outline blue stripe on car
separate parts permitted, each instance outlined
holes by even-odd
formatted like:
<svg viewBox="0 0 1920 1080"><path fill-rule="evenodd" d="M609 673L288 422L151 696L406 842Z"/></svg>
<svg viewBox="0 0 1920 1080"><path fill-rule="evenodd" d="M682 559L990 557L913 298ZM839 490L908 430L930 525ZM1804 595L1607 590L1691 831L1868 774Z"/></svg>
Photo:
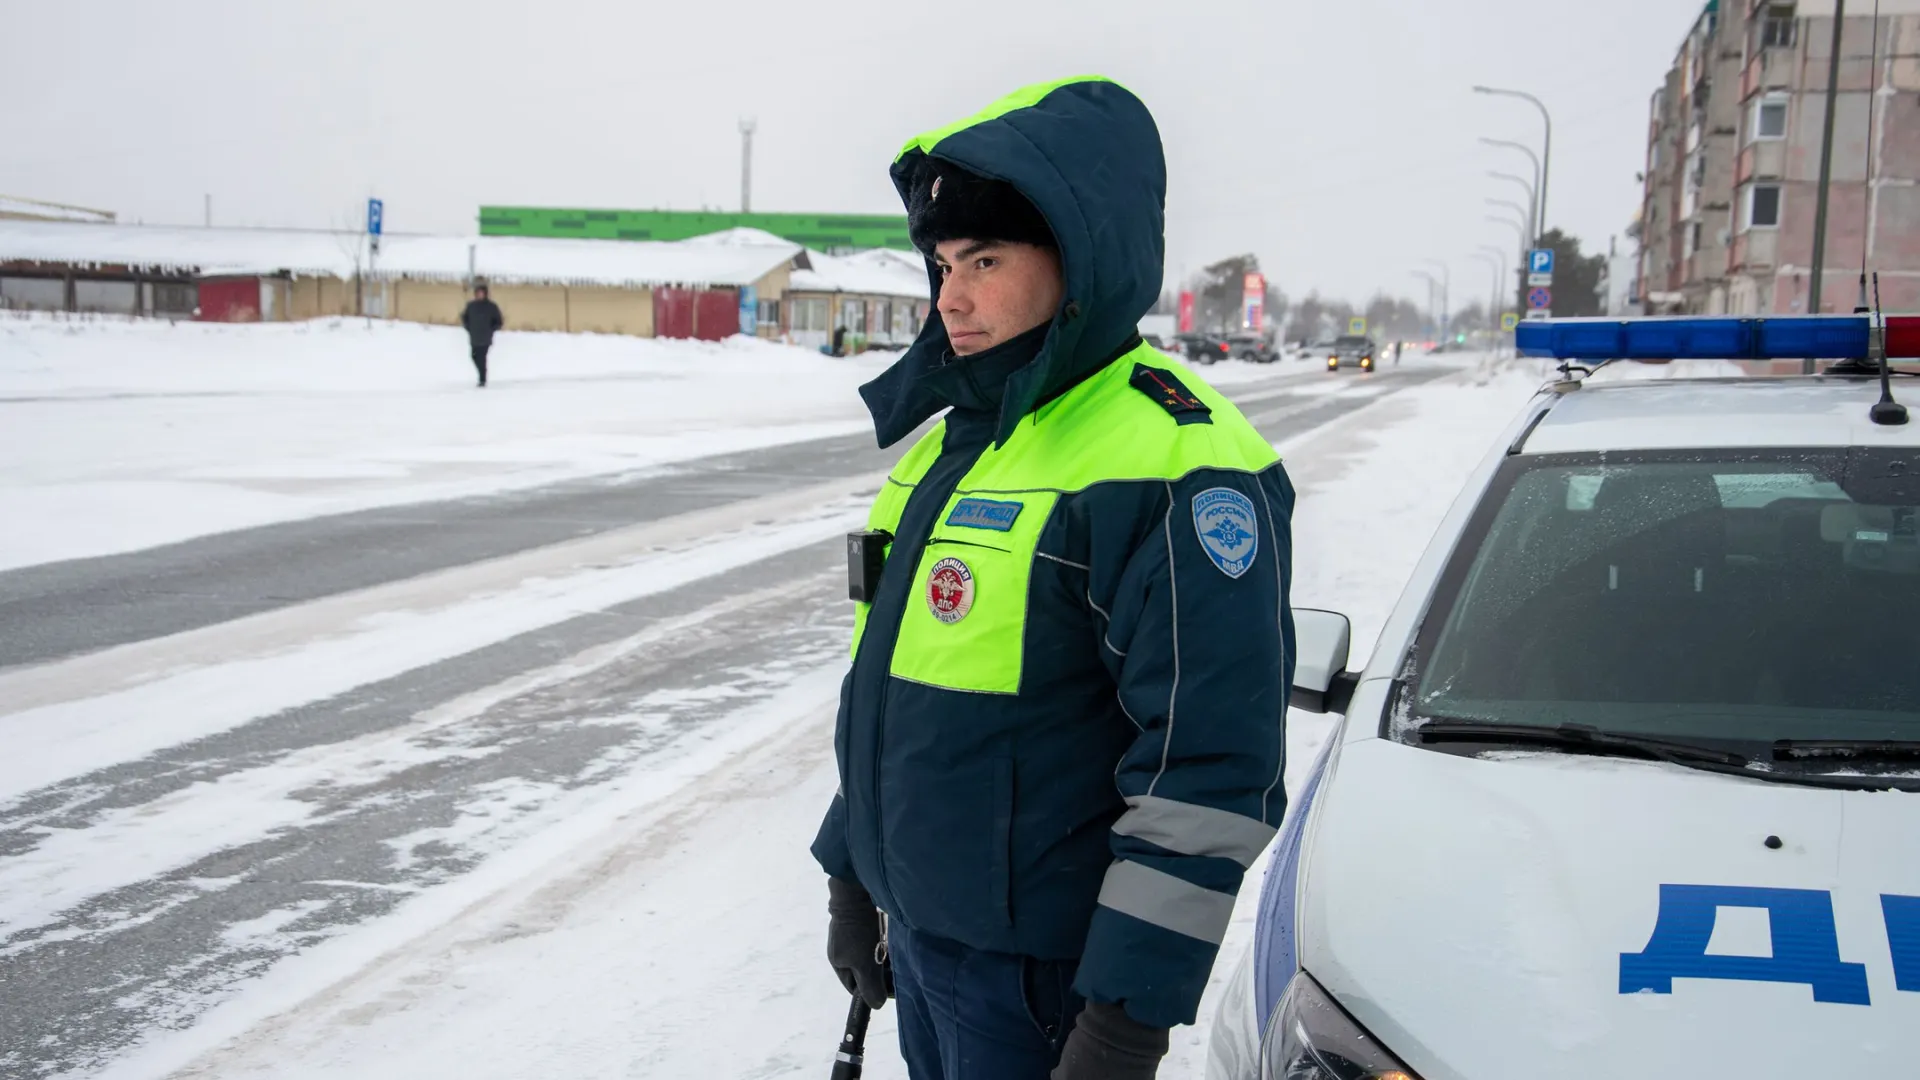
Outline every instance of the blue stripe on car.
<svg viewBox="0 0 1920 1080"><path fill-rule="evenodd" d="M1263 1028L1279 997L1298 969L1295 902L1300 848L1305 825L1333 749L1339 739L1341 729L1337 728L1321 751L1281 831L1273 860L1265 877L1256 926L1254 951L1257 1016Z"/></svg>

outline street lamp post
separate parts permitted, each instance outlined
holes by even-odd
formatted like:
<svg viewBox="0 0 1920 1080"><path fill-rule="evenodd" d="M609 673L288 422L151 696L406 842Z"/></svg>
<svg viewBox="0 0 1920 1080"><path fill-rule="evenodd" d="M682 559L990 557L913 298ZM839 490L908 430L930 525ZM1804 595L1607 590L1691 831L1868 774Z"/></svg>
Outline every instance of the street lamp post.
<svg viewBox="0 0 1920 1080"><path fill-rule="evenodd" d="M1517 203L1508 200L1490 199L1485 200L1488 205L1510 210L1519 215L1519 219L1527 225L1527 241L1521 245L1518 257L1523 266L1527 259L1527 251L1529 244L1535 242L1536 236L1532 229L1533 221L1529 213Z"/></svg>
<svg viewBox="0 0 1920 1080"><path fill-rule="evenodd" d="M1440 330L1443 340L1450 330L1451 314L1451 280L1450 267L1444 262L1429 259L1423 261L1425 265L1440 269L1442 273Z"/></svg>
<svg viewBox="0 0 1920 1080"><path fill-rule="evenodd" d="M1507 281L1509 277L1509 270L1506 251L1498 246L1484 245L1475 250L1479 253L1497 259L1499 267L1496 283L1494 318L1504 315L1507 296L1501 292L1501 287L1498 283Z"/></svg>
<svg viewBox="0 0 1920 1080"><path fill-rule="evenodd" d="M1428 328L1434 338L1438 338L1437 318L1435 300L1439 285L1438 280L1432 275L1424 271L1411 271L1413 276L1419 277L1426 281L1428 288Z"/></svg>
<svg viewBox="0 0 1920 1080"><path fill-rule="evenodd" d="M1525 236L1525 229L1523 224L1515 221L1511 218L1495 214L1490 214L1485 217L1487 221L1501 224L1513 229L1517 239L1521 240L1524 246Z"/></svg>
<svg viewBox="0 0 1920 1080"><path fill-rule="evenodd" d="M1547 227L1547 202L1552 140L1552 121L1549 111L1541 100L1533 95L1522 91L1482 86L1474 86L1473 91L1479 94L1517 98L1530 102L1540 111L1545 127L1541 180L1539 186L1538 211L1536 221L1540 231L1544 232Z"/></svg>
<svg viewBox="0 0 1920 1080"><path fill-rule="evenodd" d="M1483 251L1476 251L1469 256L1473 259L1484 262L1488 267L1492 276L1493 285L1492 300L1488 309L1489 337L1498 345L1498 315L1495 311L1493 304L1497 303L1504 260L1488 254Z"/></svg>
<svg viewBox="0 0 1920 1080"><path fill-rule="evenodd" d="M1845 16L1845 0L1836 0L1825 104L1824 127L1816 199L1813 250L1811 261L1807 315L1822 314L1826 243L1836 112ZM1803 373L1812 375L1816 367L1811 358L1803 360ZM1876 56L1874 83L1879 85L1878 60ZM1872 190L1872 176L1868 175L1868 191ZM1874 95L1869 94L1870 111Z"/></svg>
<svg viewBox="0 0 1920 1080"><path fill-rule="evenodd" d="M1482 144L1498 148L1516 150L1526 155L1534 168L1534 192L1544 193L1544 168L1541 159L1532 149L1521 143L1484 137L1479 140ZM1527 233L1523 247L1533 244L1545 229L1544 214L1540 207L1539 198L1530 199L1530 210L1525 214Z"/></svg>
<svg viewBox="0 0 1920 1080"><path fill-rule="evenodd" d="M1519 216L1513 221L1521 233L1521 242L1518 256L1522 265L1526 265L1528 249L1536 240L1531 230L1531 220L1518 204L1506 200L1486 199L1488 205L1510 210Z"/></svg>
<svg viewBox="0 0 1920 1080"><path fill-rule="evenodd" d="M1530 183L1524 178L1516 174L1497 171L1489 171L1487 176L1494 178L1512 182L1522 187L1527 193L1527 205L1529 209L1527 216L1529 224L1528 232L1530 236L1537 236L1534 218L1534 210L1537 206L1537 188L1535 184Z"/></svg>
<svg viewBox="0 0 1920 1080"><path fill-rule="evenodd" d="M1515 201L1492 198L1485 199L1486 205L1510 209L1520 216L1524 222L1528 215L1525 207Z"/></svg>
<svg viewBox="0 0 1920 1080"><path fill-rule="evenodd" d="M1519 265L1523 268L1527 265L1527 256L1526 251L1528 243L1524 226L1508 217L1492 214L1486 216L1487 221L1504 225L1515 230L1517 238L1521 240L1520 251L1518 258ZM1518 296L1518 287L1516 283L1516 296Z"/></svg>

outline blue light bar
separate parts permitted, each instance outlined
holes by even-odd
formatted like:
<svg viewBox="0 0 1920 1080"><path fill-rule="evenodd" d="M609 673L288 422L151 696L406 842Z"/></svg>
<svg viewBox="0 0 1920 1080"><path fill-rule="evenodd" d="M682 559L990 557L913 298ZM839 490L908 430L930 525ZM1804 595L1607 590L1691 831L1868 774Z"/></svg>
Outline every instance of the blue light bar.
<svg viewBox="0 0 1920 1080"><path fill-rule="evenodd" d="M1870 325L1867 315L1750 318L1725 316L1622 319L1597 318L1524 321L1516 330L1516 348L1521 355L1575 361L1703 359L1750 360L1867 358L1869 351Z"/></svg>

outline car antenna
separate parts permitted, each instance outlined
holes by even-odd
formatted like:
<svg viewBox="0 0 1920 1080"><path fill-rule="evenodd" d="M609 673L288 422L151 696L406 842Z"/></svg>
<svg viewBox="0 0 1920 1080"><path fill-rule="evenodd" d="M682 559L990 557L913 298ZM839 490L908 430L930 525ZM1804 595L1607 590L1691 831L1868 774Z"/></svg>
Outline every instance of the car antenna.
<svg viewBox="0 0 1920 1080"><path fill-rule="evenodd" d="M1872 274L1872 302L1870 318L1870 359L1876 360L1881 389L1880 400L1870 408L1870 419L1875 425L1900 426L1909 422L1908 409L1894 399L1891 391L1890 364L1887 356L1885 319L1881 304L1878 274L1876 269ZM1875 0L1871 52L1871 88L1868 101L1868 123L1864 167L1869 193L1874 182L1874 169L1875 99L1882 79L1879 64L1878 41L1880 2ZM1865 239L1872 235L1873 198L1864 199L1865 224L1857 313L1868 313L1868 245Z"/></svg>
<svg viewBox="0 0 1920 1080"><path fill-rule="evenodd" d="M1880 307L1880 298L1878 274L1875 270L1873 277L1874 324L1877 332L1872 335L1873 351L1877 354L1882 398L1870 409L1870 418L1874 424L1885 426L1896 426L1905 425L1909 419L1907 407L1894 400L1891 390L1890 368L1885 342L1885 319Z"/></svg>
<svg viewBox="0 0 1920 1080"><path fill-rule="evenodd" d="M1908 423L1907 409L1892 398L1890 368L1886 353L1885 318L1880 309L1878 272L1872 271L1872 299L1869 307L1869 250L1864 238L1856 315L1865 314L1869 319L1869 345L1867 358L1842 360L1828 368L1829 375L1878 375L1881 382L1881 399L1870 409L1870 418L1876 425L1897 426ZM1868 105L1868 123L1864 166L1869 192L1874 182L1874 151L1875 115L1873 98L1877 95L1881 77L1879 68L1878 37L1880 10L1879 0L1875 0L1872 32L1871 67L1872 74ZM1872 236L1873 199L1867 198L1863 210L1863 238Z"/></svg>

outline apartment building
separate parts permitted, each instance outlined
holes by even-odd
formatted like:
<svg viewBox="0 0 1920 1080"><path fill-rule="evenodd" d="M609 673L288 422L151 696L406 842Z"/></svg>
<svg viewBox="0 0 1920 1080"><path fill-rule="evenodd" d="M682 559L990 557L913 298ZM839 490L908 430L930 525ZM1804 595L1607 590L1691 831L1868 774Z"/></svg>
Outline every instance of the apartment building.
<svg viewBox="0 0 1920 1080"><path fill-rule="evenodd" d="M1642 209L1643 299L1650 311L1726 310L1728 254L1733 239L1732 206L1740 104L1737 85L1745 61L1742 45L1746 0L1708 3L1681 45L1663 86L1653 98L1646 166L1646 202Z"/></svg>
<svg viewBox="0 0 1920 1080"><path fill-rule="evenodd" d="M1702 11L1651 104L1637 293L1649 312L1758 314L1853 310L1862 258L1880 274L1883 304L1889 310L1920 311L1920 0L1882 0L1877 21L1871 4L1856 0L1844 9L1824 281L1818 306L1808 297L1836 0L1715 0Z"/></svg>

